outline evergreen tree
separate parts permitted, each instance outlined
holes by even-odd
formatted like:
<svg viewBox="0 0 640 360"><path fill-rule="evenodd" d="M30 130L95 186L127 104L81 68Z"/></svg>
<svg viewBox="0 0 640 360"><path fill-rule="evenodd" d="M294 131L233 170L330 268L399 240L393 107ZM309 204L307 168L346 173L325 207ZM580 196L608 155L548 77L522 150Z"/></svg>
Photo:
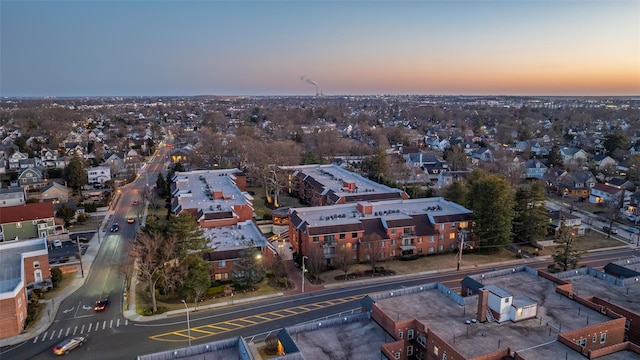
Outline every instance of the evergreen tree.
<svg viewBox="0 0 640 360"><path fill-rule="evenodd" d="M157 190L159 196L161 197L165 197L168 193L168 185L162 173L159 173L157 178L156 185L156 192Z"/></svg>
<svg viewBox="0 0 640 360"><path fill-rule="evenodd" d="M233 277L238 289L244 289L249 288L261 281L264 277L265 271L261 261L261 255L257 249L253 247L249 247L241 251L240 258L235 266Z"/></svg>
<svg viewBox="0 0 640 360"><path fill-rule="evenodd" d="M64 204L55 212L56 217L63 219L65 226L68 227L75 216L75 210L71 208Z"/></svg>
<svg viewBox="0 0 640 360"><path fill-rule="evenodd" d="M206 291L211 285L211 279L209 271L210 269L210 264L206 261L198 254L191 254L187 260L188 267L187 276L181 291L188 297L194 299L195 309L197 310L198 301L202 298Z"/></svg>
<svg viewBox="0 0 640 360"><path fill-rule="evenodd" d="M563 165L563 162L562 157L560 153L560 149L558 145L553 145L548 155L547 160L547 165L551 167L551 166L558 167Z"/></svg>
<svg viewBox="0 0 640 360"><path fill-rule="evenodd" d="M80 188L85 185L86 185L88 180L84 165L81 159L75 154L71 159L69 163L65 168L63 173L63 177L66 182L68 186L72 188L76 194L79 194Z"/></svg>
<svg viewBox="0 0 640 360"><path fill-rule="evenodd" d="M465 181L455 181L448 186L448 187L444 189L444 193L443 197L447 200L456 203L465 207L469 207L468 198L469 200L469 189Z"/></svg>
<svg viewBox="0 0 640 360"><path fill-rule="evenodd" d="M470 194L473 194L469 203L474 215L475 223L474 232L480 240L481 247L495 247L505 245L511 242L512 235L511 231L514 209L514 203L512 190L507 180L499 176L478 171L472 179Z"/></svg>
<svg viewBox="0 0 640 360"><path fill-rule="evenodd" d="M531 242L538 239L543 238L546 233L548 218L547 212L545 204L546 198L543 184L539 181L534 181L524 185L517 189L515 195L514 234L518 242Z"/></svg>
<svg viewBox="0 0 640 360"><path fill-rule="evenodd" d="M187 253L191 251L200 251L206 249L206 239L203 234L203 230L191 215L186 212L182 212L177 216L174 215L170 216L166 234L178 237L180 240L178 247L179 254L175 255L181 258L186 258Z"/></svg>
<svg viewBox="0 0 640 360"><path fill-rule="evenodd" d="M575 238L570 228L562 224L556 242L559 245L556 252L553 256L554 264L549 266L549 270L553 272L558 271L564 271L577 268L583 252L576 250L574 242Z"/></svg>

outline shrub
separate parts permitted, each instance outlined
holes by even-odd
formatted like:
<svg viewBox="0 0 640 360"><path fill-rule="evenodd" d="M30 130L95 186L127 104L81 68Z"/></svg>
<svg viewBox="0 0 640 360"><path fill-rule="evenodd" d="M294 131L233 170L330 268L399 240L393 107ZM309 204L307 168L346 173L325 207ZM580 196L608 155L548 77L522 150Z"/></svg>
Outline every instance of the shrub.
<svg viewBox="0 0 640 360"><path fill-rule="evenodd" d="M216 297L224 294L224 287L221 285L217 286L210 287L206 292L205 295L208 298L214 298Z"/></svg>
<svg viewBox="0 0 640 360"><path fill-rule="evenodd" d="M374 272L376 273L380 273L384 272L384 269L386 269L382 266L377 266L374 268Z"/></svg>
<svg viewBox="0 0 640 360"><path fill-rule="evenodd" d="M265 271L265 276L268 278L273 278L274 276L273 270L269 270L271 269Z"/></svg>
<svg viewBox="0 0 640 360"><path fill-rule="evenodd" d="M63 277L63 275L62 271L58 268L52 268L51 271L52 283L54 288L58 288Z"/></svg>

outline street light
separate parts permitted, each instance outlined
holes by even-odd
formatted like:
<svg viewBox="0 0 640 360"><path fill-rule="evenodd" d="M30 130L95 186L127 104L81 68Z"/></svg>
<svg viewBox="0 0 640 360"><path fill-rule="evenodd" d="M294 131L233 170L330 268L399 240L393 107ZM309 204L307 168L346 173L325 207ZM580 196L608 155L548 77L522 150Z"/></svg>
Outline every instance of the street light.
<svg viewBox="0 0 640 360"><path fill-rule="evenodd" d="M307 256L303 256L302 259L302 280L301 293L304 293L305 277L305 259L309 259L308 258Z"/></svg>
<svg viewBox="0 0 640 360"><path fill-rule="evenodd" d="M188 334L188 344L190 348L191 346L191 342L190 327L189 310L185 300L181 300L184 305L186 309L187 322Z"/></svg>

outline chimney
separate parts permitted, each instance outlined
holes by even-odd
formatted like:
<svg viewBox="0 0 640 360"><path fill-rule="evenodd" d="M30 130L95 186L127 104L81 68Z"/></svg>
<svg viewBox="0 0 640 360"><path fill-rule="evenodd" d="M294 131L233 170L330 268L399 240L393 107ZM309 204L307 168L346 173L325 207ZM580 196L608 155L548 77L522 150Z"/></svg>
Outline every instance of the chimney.
<svg viewBox="0 0 640 360"><path fill-rule="evenodd" d="M482 323L487 321L487 316L488 296L489 292L483 288L479 289L478 298L478 312L477 317L479 322Z"/></svg>

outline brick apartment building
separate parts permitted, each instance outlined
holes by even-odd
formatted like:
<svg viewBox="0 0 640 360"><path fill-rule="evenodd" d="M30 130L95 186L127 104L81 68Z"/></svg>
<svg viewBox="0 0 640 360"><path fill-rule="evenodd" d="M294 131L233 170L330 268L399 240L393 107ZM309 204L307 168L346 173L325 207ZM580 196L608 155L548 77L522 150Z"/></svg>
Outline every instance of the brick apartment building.
<svg viewBox="0 0 640 360"><path fill-rule="evenodd" d="M471 211L459 205L440 198L428 198L426 199L392 200L371 202L365 201L335 205L304 208L293 208L289 210L289 237L295 251L308 255L320 250L324 255L327 265L334 265L336 255L345 256L352 262L367 262L373 256L380 260L402 257L441 253L458 249L463 235L465 239L465 246L475 246L475 240L472 233L466 231L471 228L472 220Z"/></svg>
<svg viewBox="0 0 640 360"><path fill-rule="evenodd" d="M289 194L312 206L320 206L368 201L375 201L399 199L408 199L409 197L404 191L379 184L375 182L340 167L334 164L325 165L284 166L279 169L287 173L287 190Z"/></svg>
<svg viewBox="0 0 640 360"><path fill-rule="evenodd" d="M51 274L49 269L47 241L43 238L0 244L0 263L2 267L0 274L0 325L0 339L19 335L25 326L27 316L28 288L42 284L50 285Z"/></svg>
<svg viewBox="0 0 640 360"><path fill-rule="evenodd" d="M238 169L226 169L224 170L204 170L185 172L176 172L172 178L171 191L172 200L171 207L172 213L177 215L184 211L189 212L198 222L202 228L233 225L242 222L253 219L253 197L246 192L246 175Z"/></svg>

